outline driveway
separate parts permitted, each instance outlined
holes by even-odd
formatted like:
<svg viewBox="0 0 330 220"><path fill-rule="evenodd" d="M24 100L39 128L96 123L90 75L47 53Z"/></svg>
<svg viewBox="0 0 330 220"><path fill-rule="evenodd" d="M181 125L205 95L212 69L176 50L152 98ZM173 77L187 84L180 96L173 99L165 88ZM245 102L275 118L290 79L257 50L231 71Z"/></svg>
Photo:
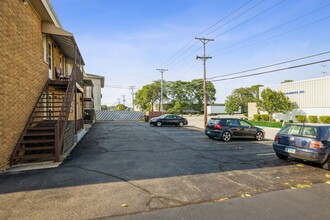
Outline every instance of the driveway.
<svg viewBox="0 0 330 220"><path fill-rule="evenodd" d="M298 161L282 161L276 158L271 146L271 141L256 142L250 139L238 139L227 143L206 138L201 131L193 127L152 127L145 123L112 122L108 123L96 123L60 167L54 169L30 171L19 173L5 173L0 175L0 219L82 219L117 216L172 207L177 207L208 202L220 202L228 199L240 197L248 198L262 193L286 189L304 188L314 184L329 181L329 173L313 164L302 164Z"/></svg>

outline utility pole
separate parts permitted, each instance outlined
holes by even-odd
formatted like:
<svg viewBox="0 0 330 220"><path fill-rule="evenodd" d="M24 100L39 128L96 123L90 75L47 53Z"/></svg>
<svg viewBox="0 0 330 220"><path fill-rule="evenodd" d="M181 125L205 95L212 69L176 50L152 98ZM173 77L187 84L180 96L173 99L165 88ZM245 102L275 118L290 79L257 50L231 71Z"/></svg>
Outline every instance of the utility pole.
<svg viewBox="0 0 330 220"><path fill-rule="evenodd" d="M125 95L122 95L123 99L123 104L125 107L125 100L126 102Z"/></svg>
<svg viewBox="0 0 330 220"><path fill-rule="evenodd" d="M160 71L161 75L161 97L160 110L162 114L163 112L163 73L166 71L168 71L168 69L155 69L159 71Z"/></svg>
<svg viewBox="0 0 330 220"><path fill-rule="evenodd" d="M118 98L117 100L118 102L118 106L120 103L120 98Z"/></svg>
<svg viewBox="0 0 330 220"><path fill-rule="evenodd" d="M207 56L206 55L206 51L205 46L208 42L213 41L214 41L214 39L210 39L202 38L195 37L196 40L200 40L202 42L203 46L203 52L204 52L203 56L196 56L196 59L202 59L203 61L204 70L203 85L203 91L204 109L204 128L206 128L207 120L207 99L206 82L206 61L207 59L211 59L213 57Z"/></svg>
<svg viewBox="0 0 330 220"><path fill-rule="evenodd" d="M132 108L134 112L134 90L135 86L129 86L130 90L131 88L132 102Z"/></svg>

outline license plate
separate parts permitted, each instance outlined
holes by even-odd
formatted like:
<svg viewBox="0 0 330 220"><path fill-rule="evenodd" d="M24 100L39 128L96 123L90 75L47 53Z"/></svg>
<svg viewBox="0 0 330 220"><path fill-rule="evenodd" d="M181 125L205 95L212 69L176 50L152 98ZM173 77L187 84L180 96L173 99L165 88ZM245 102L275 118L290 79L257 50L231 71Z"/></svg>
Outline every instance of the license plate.
<svg viewBox="0 0 330 220"><path fill-rule="evenodd" d="M290 153L294 153L292 154L296 153L296 149L290 148L285 148L285 152Z"/></svg>

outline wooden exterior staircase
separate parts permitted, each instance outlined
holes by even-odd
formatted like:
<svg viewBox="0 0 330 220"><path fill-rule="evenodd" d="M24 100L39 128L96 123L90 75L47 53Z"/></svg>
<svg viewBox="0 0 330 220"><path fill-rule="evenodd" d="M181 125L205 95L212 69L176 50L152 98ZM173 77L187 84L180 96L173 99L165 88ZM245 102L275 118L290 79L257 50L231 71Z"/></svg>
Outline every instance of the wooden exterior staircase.
<svg viewBox="0 0 330 220"><path fill-rule="evenodd" d="M26 163L48 161L53 161L57 162L60 161L60 156L63 152L63 143L66 127L70 112L71 104L75 93L77 76L82 72L75 66L69 80L61 81L48 79L29 118L21 135L11 155L10 164L13 165L20 163ZM50 89L52 93L50 97Z"/></svg>

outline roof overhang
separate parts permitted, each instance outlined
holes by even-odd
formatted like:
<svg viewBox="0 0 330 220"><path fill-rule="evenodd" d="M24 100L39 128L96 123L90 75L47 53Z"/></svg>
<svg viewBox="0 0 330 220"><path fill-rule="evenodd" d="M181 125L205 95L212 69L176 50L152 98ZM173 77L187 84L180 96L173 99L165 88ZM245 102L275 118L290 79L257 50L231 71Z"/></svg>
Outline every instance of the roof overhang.
<svg viewBox="0 0 330 220"><path fill-rule="evenodd" d="M100 79L101 81L101 88L104 88L104 80L105 82L104 76L103 76L92 74L87 73L87 78L89 78Z"/></svg>
<svg viewBox="0 0 330 220"><path fill-rule="evenodd" d="M62 53L66 56L72 59L78 64L85 65L85 64L80 52L74 37L73 34L61 28L56 27L54 24L47 22L42 22L42 32L48 34L52 35L53 38L60 48Z"/></svg>
<svg viewBox="0 0 330 220"><path fill-rule="evenodd" d="M41 19L41 20L53 23L58 27L62 27L62 26L49 0L29 0L30 3Z"/></svg>

